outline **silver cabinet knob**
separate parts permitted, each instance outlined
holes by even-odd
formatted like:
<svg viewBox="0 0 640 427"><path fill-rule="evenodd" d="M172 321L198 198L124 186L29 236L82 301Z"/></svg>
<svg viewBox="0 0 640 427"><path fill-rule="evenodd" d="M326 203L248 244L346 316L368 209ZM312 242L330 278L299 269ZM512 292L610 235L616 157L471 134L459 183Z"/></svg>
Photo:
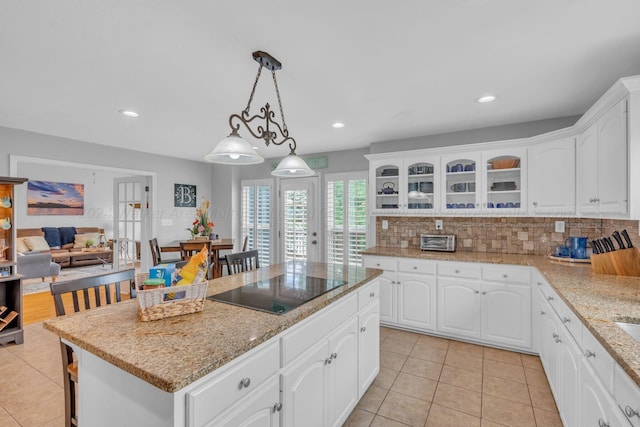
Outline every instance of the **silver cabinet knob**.
<svg viewBox="0 0 640 427"><path fill-rule="evenodd" d="M475 294L479 294L480 291L476 290L474 292Z"/></svg>
<svg viewBox="0 0 640 427"><path fill-rule="evenodd" d="M628 416L626 417L631 417L635 416L640 418L640 411L634 409L627 405L624 410L624 413Z"/></svg>
<svg viewBox="0 0 640 427"><path fill-rule="evenodd" d="M538 280L537 285L538 286L542 286L542 282L539 282Z"/></svg>
<svg viewBox="0 0 640 427"><path fill-rule="evenodd" d="M455 272L454 273L458 274L461 272L459 271L461 270L457 269L453 271Z"/></svg>
<svg viewBox="0 0 640 427"><path fill-rule="evenodd" d="M484 291L483 290L482 295L486 295L487 293L488 292Z"/></svg>
<svg viewBox="0 0 640 427"><path fill-rule="evenodd" d="M396 284L396 282L395 281L391 281L391 284Z"/></svg>
<svg viewBox="0 0 640 427"><path fill-rule="evenodd" d="M538 203L538 202L535 201L532 203L534 207L537 207Z"/></svg>
<svg viewBox="0 0 640 427"><path fill-rule="evenodd" d="M337 352L336 354L335 352L331 354L331 358L334 359L338 358L337 357Z"/></svg>
<svg viewBox="0 0 640 427"><path fill-rule="evenodd" d="M325 365L327 364L331 364L332 360L331 358L326 358L325 361Z"/></svg>
<svg viewBox="0 0 640 427"><path fill-rule="evenodd" d="M566 323L570 323L571 320L569 318L565 317L563 317L562 320L562 322L566 324Z"/></svg>
<svg viewBox="0 0 640 427"><path fill-rule="evenodd" d="M370 298L374 298L375 296L375 292L371 292L370 294Z"/></svg>
<svg viewBox="0 0 640 427"><path fill-rule="evenodd" d="M375 266L380 267L380 264L378 263L375 264L377 265Z"/></svg>
<svg viewBox="0 0 640 427"><path fill-rule="evenodd" d="M541 310L540 313L542 315L546 315L546 312L543 310Z"/></svg>
<svg viewBox="0 0 640 427"><path fill-rule="evenodd" d="M551 296L548 296L547 299L549 301L551 301L555 299Z"/></svg>
<svg viewBox="0 0 640 427"><path fill-rule="evenodd" d="M241 387L241 388L245 388L249 387L251 380L250 382L250 378L243 378L240 383Z"/></svg>
<svg viewBox="0 0 640 427"><path fill-rule="evenodd" d="M312 240L311 244L312 243L314 245L316 245L318 243L317 240Z"/></svg>
<svg viewBox="0 0 640 427"><path fill-rule="evenodd" d="M413 269L416 270L419 268L416 266L414 266Z"/></svg>
<svg viewBox="0 0 640 427"><path fill-rule="evenodd" d="M366 327L364 326L363 327L362 326L360 330L362 330L360 331L364 333L366 331Z"/></svg>
<svg viewBox="0 0 640 427"><path fill-rule="evenodd" d="M588 348L584 353L586 358L594 357L595 359L596 355L596 354L590 350Z"/></svg>
<svg viewBox="0 0 640 427"><path fill-rule="evenodd" d="M560 336L556 333L553 333L552 336L553 338L557 338Z"/></svg>
<svg viewBox="0 0 640 427"><path fill-rule="evenodd" d="M506 279L507 277L508 279L508 275L507 274L503 274L502 277Z"/></svg>
<svg viewBox="0 0 640 427"><path fill-rule="evenodd" d="M598 422L598 426L601 427L609 427L609 424L603 420L601 419L599 419Z"/></svg>

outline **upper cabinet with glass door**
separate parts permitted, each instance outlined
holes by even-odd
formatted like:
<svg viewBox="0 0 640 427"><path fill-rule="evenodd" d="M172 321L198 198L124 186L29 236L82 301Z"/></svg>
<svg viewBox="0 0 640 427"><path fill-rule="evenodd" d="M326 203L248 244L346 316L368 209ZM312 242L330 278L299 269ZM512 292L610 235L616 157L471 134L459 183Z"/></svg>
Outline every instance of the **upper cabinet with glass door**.
<svg viewBox="0 0 640 427"><path fill-rule="evenodd" d="M389 213L398 212L402 209L401 195L400 190L405 188L405 182L406 176L399 174L403 169L403 161L400 159L391 159L387 160L373 161L370 164L370 194L373 194L372 200L376 201L372 205L372 211L380 211Z"/></svg>
<svg viewBox="0 0 640 427"><path fill-rule="evenodd" d="M485 186L484 191L483 209L497 214L512 213L519 213L526 210L526 154L526 149L515 149L495 150L483 152L483 173Z"/></svg>
<svg viewBox="0 0 640 427"><path fill-rule="evenodd" d="M479 174L480 152L472 153L459 153L450 155L442 156L443 171L445 175L441 208L441 212L459 212L474 211L480 208L481 196L480 198Z"/></svg>
<svg viewBox="0 0 640 427"><path fill-rule="evenodd" d="M405 159L405 167L407 175L407 184L404 190L406 195L406 210L410 212L415 211L433 211L436 207L436 201L435 197L438 180L436 178L437 170L437 164L432 161L416 161Z"/></svg>

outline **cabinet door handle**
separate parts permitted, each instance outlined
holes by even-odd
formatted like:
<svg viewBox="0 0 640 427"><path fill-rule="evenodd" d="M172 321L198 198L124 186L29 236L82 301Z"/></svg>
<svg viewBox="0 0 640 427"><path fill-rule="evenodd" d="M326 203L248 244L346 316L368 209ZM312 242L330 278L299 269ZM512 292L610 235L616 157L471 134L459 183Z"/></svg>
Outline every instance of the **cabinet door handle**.
<svg viewBox="0 0 640 427"><path fill-rule="evenodd" d="M552 333L552 337L554 338L558 338L560 336L556 333Z"/></svg>
<svg viewBox="0 0 640 427"><path fill-rule="evenodd" d="M543 310L541 310L540 313L542 315L546 315L546 312Z"/></svg>
<svg viewBox="0 0 640 427"><path fill-rule="evenodd" d="M395 283L399 285L402 283L398 281Z"/></svg>
<svg viewBox="0 0 640 427"><path fill-rule="evenodd" d="M640 412L634 409L627 405L624 410L624 411L627 416L627 417L631 417L635 416L640 418Z"/></svg>
<svg viewBox="0 0 640 427"><path fill-rule="evenodd" d="M542 282L539 282L538 280L537 285L538 286L542 286Z"/></svg>
<svg viewBox="0 0 640 427"><path fill-rule="evenodd" d="M455 272L454 273L458 274L461 272L459 271L461 270L457 269L453 271Z"/></svg>
<svg viewBox="0 0 640 427"><path fill-rule="evenodd" d="M608 423L601 419L599 419L598 422L598 426L601 427L609 427L609 423Z"/></svg>
<svg viewBox="0 0 640 427"><path fill-rule="evenodd" d="M331 359L336 359L337 357L337 352L336 354L335 352L331 354Z"/></svg>
<svg viewBox="0 0 640 427"><path fill-rule="evenodd" d="M563 341L559 338L555 338L555 342L558 343L562 342Z"/></svg>
<svg viewBox="0 0 640 427"><path fill-rule="evenodd" d="M380 267L380 264L378 263L375 265L378 267Z"/></svg>
<svg viewBox="0 0 640 427"><path fill-rule="evenodd" d="M551 301L555 299L551 296L548 296L547 299L549 301Z"/></svg>
<svg viewBox="0 0 640 427"><path fill-rule="evenodd" d="M506 279L507 277L508 279L508 274L503 274L502 277Z"/></svg>
<svg viewBox="0 0 640 427"><path fill-rule="evenodd" d="M562 320L562 322L566 324L566 323L570 323L571 320L569 318L565 317L563 317Z"/></svg>
<svg viewBox="0 0 640 427"><path fill-rule="evenodd" d="M594 357L595 359L596 355L596 354L590 350L588 349L584 351L586 352L584 353L586 358Z"/></svg>
<svg viewBox="0 0 640 427"><path fill-rule="evenodd" d="M396 284L396 282L395 281L391 281L391 284Z"/></svg>
<svg viewBox="0 0 640 427"><path fill-rule="evenodd" d="M480 291L476 290L474 292L475 294L479 294Z"/></svg>
<svg viewBox="0 0 640 427"><path fill-rule="evenodd" d="M535 201L532 203L534 207L537 207L538 203L538 202Z"/></svg>
<svg viewBox="0 0 640 427"><path fill-rule="evenodd" d="M241 387L239 388L245 388L249 387L250 383L250 378L243 378L244 379L241 379L240 385Z"/></svg>
<svg viewBox="0 0 640 427"><path fill-rule="evenodd" d="M327 364L331 364L332 360L331 358L326 358L325 361L325 365Z"/></svg>
<svg viewBox="0 0 640 427"><path fill-rule="evenodd" d="M374 298L375 296L375 292L371 292L370 294L370 298Z"/></svg>
<svg viewBox="0 0 640 427"><path fill-rule="evenodd" d="M416 270L419 268L416 266L414 266L413 269Z"/></svg>
<svg viewBox="0 0 640 427"><path fill-rule="evenodd" d="M282 403L278 402L273 405L273 413L281 411L282 407Z"/></svg>
<svg viewBox="0 0 640 427"><path fill-rule="evenodd" d="M364 333L366 331L366 327L364 326L362 326L360 330Z"/></svg>
<svg viewBox="0 0 640 427"><path fill-rule="evenodd" d="M484 291L483 290L482 295L486 295L487 293L488 292Z"/></svg>

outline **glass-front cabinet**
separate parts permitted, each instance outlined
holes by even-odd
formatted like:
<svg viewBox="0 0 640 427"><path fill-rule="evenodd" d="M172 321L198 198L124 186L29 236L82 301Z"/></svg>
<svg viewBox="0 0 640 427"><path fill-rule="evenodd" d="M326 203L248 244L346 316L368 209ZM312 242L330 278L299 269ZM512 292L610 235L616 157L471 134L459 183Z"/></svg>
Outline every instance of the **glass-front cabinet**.
<svg viewBox="0 0 640 427"><path fill-rule="evenodd" d="M433 212L437 208L438 202L436 198L438 183L437 175L439 163L437 158L421 159L413 159L396 158L398 159L379 160L371 161L370 168L370 193L373 197L372 211L381 213L408 212Z"/></svg>
<svg viewBox="0 0 640 427"><path fill-rule="evenodd" d="M443 199L441 209L442 212L462 212L478 210L481 205L479 165L480 163L480 153L457 153L459 154L443 156L442 159L444 178Z"/></svg>
<svg viewBox="0 0 640 427"><path fill-rule="evenodd" d="M513 149L509 150L500 150L483 152L483 173L485 186L484 191L485 196L482 207L485 211L498 214L523 212L526 208L525 187L526 189L526 158L524 149Z"/></svg>

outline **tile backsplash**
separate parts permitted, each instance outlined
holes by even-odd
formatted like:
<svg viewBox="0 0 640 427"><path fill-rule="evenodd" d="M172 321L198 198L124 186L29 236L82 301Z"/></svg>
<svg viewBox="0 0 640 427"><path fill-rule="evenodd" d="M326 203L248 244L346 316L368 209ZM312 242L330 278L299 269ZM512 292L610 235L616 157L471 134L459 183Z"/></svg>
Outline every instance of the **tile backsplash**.
<svg viewBox="0 0 640 427"><path fill-rule="evenodd" d="M578 218L520 217L446 217L440 218L427 217L377 216L376 221L377 246L388 247L401 247L405 241L409 247L419 247L420 234L456 234L456 251L542 255L548 255L553 253L554 248L563 244L567 237L587 237L591 239L610 236L613 231L626 229L631 237L634 246L640 246L637 220ZM555 232L555 221L565 221L565 233ZM435 230L435 219L443 219L443 230ZM382 230L382 220L388 221L388 229Z"/></svg>

